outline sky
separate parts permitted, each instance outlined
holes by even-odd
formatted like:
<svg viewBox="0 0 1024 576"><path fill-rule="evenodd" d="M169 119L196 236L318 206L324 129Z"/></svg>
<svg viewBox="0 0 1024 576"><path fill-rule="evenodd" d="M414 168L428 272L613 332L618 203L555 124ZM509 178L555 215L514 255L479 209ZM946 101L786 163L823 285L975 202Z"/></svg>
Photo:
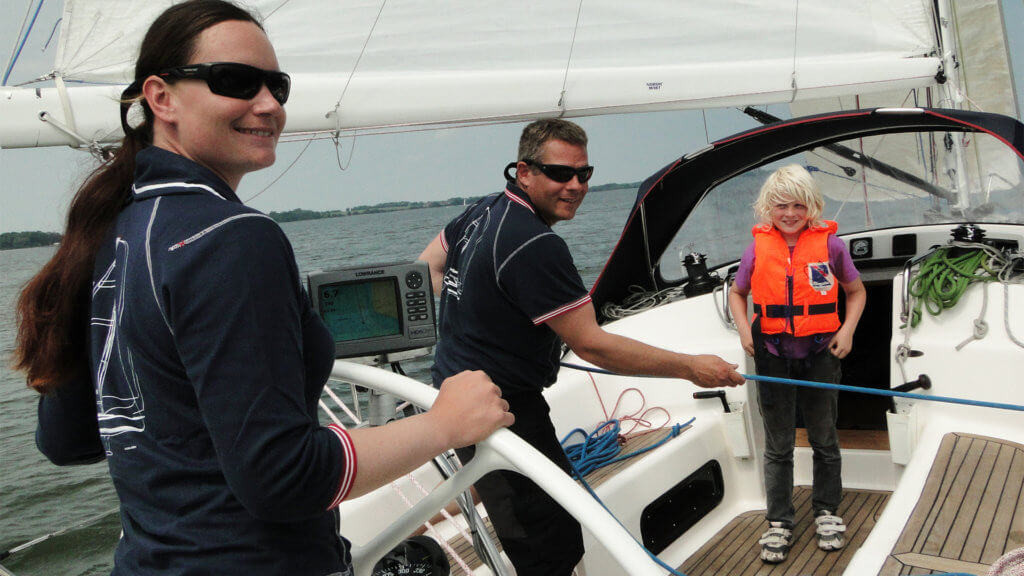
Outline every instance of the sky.
<svg viewBox="0 0 1024 576"><path fill-rule="evenodd" d="M442 200L453 197L478 196L499 190L504 184L502 169L514 159L523 122L493 126L439 130L343 139L339 151L330 140L279 144L275 166L245 176L237 193L244 202L264 212L296 209L333 210L392 201ZM674 160L712 141L755 125L754 121L734 109L601 116L575 119L589 134L589 161L596 167L592 185L614 182L638 182ZM61 231L68 204L80 179L96 164L89 154L63 147L52 148L0 150L0 233L32 230ZM54 44L44 49L49 33L60 16L61 2L47 1L7 83L16 85L52 68ZM1015 73L1019 109L1024 109L1024 0L1003 0ZM0 23L0 75L14 52L23 17L29 6L34 9L42 0L3 0L5 16ZM777 115L786 116L785 110L768 109Z"/></svg>

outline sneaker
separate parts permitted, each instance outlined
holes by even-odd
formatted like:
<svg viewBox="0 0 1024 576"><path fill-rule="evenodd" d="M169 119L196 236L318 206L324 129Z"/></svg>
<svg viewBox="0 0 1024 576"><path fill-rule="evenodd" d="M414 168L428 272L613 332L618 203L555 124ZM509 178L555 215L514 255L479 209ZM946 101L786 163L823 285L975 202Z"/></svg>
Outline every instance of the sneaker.
<svg viewBox="0 0 1024 576"><path fill-rule="evenodd" d="M841 549L844 545L843 532L847 529L844 524L842 518L834 515L828 510L822 510L816 513L815 521L818 547L823 550L828 551Z"/></svg>
<svg viewBox="0 0 1024 576"><path fill-rule="evenodd" d="M782 522L770 522L770 527L761 537L759 541L761 548L760 559L767 563L778 563L782 562L786 559L793 540L793 534L790 528L785 527Z"/></svg>

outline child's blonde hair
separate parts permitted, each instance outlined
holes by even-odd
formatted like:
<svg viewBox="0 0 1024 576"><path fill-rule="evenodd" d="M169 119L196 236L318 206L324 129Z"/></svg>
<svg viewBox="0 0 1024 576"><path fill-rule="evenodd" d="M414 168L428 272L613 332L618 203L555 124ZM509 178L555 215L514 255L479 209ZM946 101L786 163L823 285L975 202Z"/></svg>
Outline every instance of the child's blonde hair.
<svg viewBox="0 0 1024 576"><path fill-rule="evenodd" d="M806 169L796 163L778 168L770 175L762 186L758 197L754 204L755 213L763 224L771 225L772 221L771 214L772 208L777 204L792 201L798 202L807 206L808 227L818 226L824 206L824 199L814 179Z"/></svg>

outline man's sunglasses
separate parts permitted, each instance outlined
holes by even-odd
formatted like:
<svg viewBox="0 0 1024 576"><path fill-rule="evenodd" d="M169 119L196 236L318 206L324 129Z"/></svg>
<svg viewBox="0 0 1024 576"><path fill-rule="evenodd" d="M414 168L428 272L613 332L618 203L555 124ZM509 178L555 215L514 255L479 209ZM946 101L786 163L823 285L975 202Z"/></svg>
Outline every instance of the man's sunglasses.
<svg viewBox="0 0 1024 576"><path fill-rule="evenodd" d="M539 169L545 176L554 181L560 183L568 183L575 175L581 184L586 183L591 177L595 168L589 165L577 168L565 165L540 163L532 160L527 159L522 161L528 165Z"/></svg>

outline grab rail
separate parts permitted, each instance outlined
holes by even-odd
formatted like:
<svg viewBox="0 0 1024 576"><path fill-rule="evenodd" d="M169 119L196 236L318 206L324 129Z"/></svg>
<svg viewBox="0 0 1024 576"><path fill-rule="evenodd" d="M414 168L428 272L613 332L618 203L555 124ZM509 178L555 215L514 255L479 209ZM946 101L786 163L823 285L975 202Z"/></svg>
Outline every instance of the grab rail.
<svg viewBox="0 0 1024 576"><path fill-rule="evenodd" d="M356 576L370 576L375 563L421 524L486 473L498 469L512 470L527 476L576 518L619 564L625 574L644 576L662 576L665 572L649 556L632 535L595 500L550 460L513 433L502 428L476 446L476 453L473 459L365 545L353 547L352 556ZM429 408L438 394L435 389L404 376L373 367L336 360L332 374L332 378L371 388L405 399L422 408Z"/></svg>
<svg viewBox="0 0 1024 576"><path fill-rule="evenodd" d="M910 319L910 270L930 255L931 251L920 256L907 260L903 267L902 280L902 293L900 319L906 325Z"/></svg>

